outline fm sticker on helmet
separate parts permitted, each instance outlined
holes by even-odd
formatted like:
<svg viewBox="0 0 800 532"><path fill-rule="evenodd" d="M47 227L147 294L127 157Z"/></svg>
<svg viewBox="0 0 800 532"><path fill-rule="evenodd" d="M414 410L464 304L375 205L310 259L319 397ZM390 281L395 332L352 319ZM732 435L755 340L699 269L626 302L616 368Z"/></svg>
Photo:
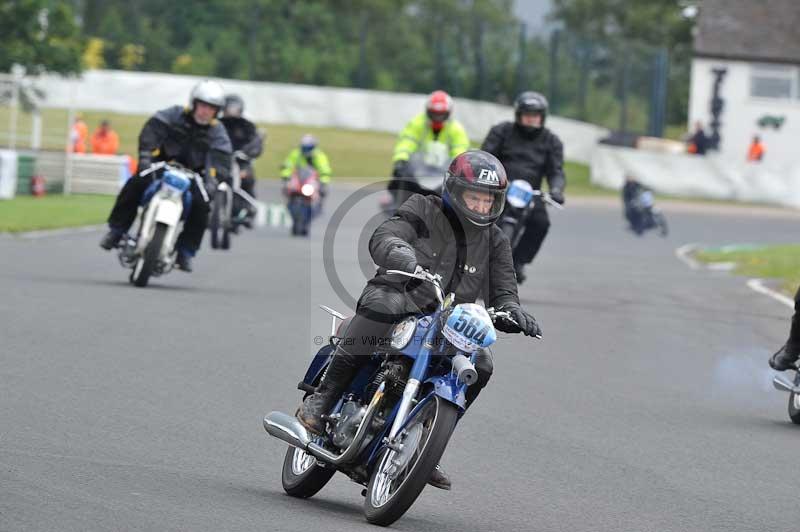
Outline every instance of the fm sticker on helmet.
<svg viewBox="0 0 800 532"><path fill-rule="evenodd" d="M480 183L491 184L495 184L499 185L500 181L496 170L482 169L478 177L477 181Z"/></svg>

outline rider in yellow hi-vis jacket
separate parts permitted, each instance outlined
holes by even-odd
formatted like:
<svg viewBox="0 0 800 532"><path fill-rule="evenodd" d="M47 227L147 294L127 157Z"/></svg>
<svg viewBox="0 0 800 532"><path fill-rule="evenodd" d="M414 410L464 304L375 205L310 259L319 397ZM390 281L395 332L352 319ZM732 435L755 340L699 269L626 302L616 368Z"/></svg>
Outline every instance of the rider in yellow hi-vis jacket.
<svg viewBox="0 0 800 532"><path fill-rule="evenodd" d="M328 157L317 145L317 141L315 137L309 134L305 134L301 139L300 146L292 150L287 156L281 168L281 176L285 187L295 170L303 166L308 165L312 166L317 172L319 176L320 188L320 195L324 198L327 194L327 189L330 182L332 171Z"/></svg>
<svg viewBox="0 0 800 532"><path fill-rule="evenodd" d="M401 185L399 179L412 176L409 161L413 154L420 153L425 163L432 166L446 167L450 160L469 149L469 140L463 127L458 121L450 119L453 106L452 98L445 91L437 90L428 97L425 113L421 113L413 118L401 132L394 149L392 179L388 187L393 194Z"/></svg>

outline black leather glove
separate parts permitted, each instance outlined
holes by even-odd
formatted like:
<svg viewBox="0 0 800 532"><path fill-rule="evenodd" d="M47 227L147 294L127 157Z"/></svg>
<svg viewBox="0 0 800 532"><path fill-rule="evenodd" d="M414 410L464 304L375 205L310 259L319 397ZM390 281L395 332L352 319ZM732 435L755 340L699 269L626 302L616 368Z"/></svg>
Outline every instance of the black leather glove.
<svg viewBox="0 0 800 532"><path fill-rule="evenodd" d="M399 160L395 161L392 172L392 177L397 178L406 177L408 174L408 168L409 162L406 160Z"/></svg>
<svg viewBox="0 0 800 532"><path fill-rule="evenodd" d="M399 270L411 273L415 271L417 264L417 259L414 250L406 243L398 239L398 243L392 245L387 257L385 266L387 270Z"/></svg>
<svg viewBox="0 0 800 532"><path fill-rule="evenodd" d="M327 183L320 183L320 187L319 192L321 197L323 198L327 197L328 187Z"/></svg>
<svg viewBox="0 0 800 532"><path fill-rule="evenodd" d="M554 189L550 190L550 195L551 199L560 205L562 205L565 203L565 199L564 194L562 189Z"/></svg>
<svg viewBox="0 0 800 532"><path fill-rule="evenodd" d="M499 310L507 311L516 322L515 324L507 320L500 319L495 323L495 327L502 332L513 333L517 333L521 332L527 336L536 337L541 337L542 333L541 329L533 316L522 309L519 305L512 304L503 306Z"/></svg>

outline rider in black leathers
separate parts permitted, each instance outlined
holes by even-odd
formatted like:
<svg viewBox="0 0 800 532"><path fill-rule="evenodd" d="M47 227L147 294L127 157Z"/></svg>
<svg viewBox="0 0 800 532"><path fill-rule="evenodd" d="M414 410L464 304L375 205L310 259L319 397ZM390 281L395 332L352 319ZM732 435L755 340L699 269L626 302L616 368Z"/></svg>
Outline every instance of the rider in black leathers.
<svg viewBox="0 0 800 532"><path fill-rule="evenodd" d="M218 83L206 80L195 86L190 97L190 107L175 106L159 111L147 121L139 136L139 172L149 168L154 161L174 161L211 179L218 181L230 180L231 154L231 144L225 129L215 116L224 104L224 92ZM146 189L155 177L152 173L143 177L138 173L129 179L120 192L108 220L110 231L102 238L100 246L108 250L113 249L135 220L139 203ZM209 206L194 180L191 185L192 201L189 213L176 243L178 268L188 272L192 270L191 259L199 249L208 221Z"/></svg>
<svg viewBox="0 0 800 532"><path fill-rule="evenodd" d="M255 199L255 176L252 162L262 154L265 137L257 128L255 124L242 116L244 108L244 100L237 94L228 94L225 99L224 113L221 121L225 128L231 141L234 152L241 152L248 157L249 161L240 161L241 181L241 188Z"/></svg>
<svg viewBox="0 0 800 532"><path fill-rule="evenodd" d="M379 267L375 277L369 281L359 300L356 313L350 322L316 393L306 398L297 413L298 419L313 433L321 433L325 426L322 416L328 412L362 365L367 362L374 349L390 336L392 327L406 316L434 309L437 302L428 285L387 274L392 269L413 272L418 265L441 276L445 292L455 292L456 303L472 302L483 296L486 305L508 310L519 325L497 322L496 327L507 332L523 332L534 337L541 333L535 319L520 308L509 240L494 223L504 207L507 180L502 165L489 153L473 150L461 154L452 161L445 178L442 197L414 194L400 207L396 214L378 227L370 239L369 247L372 258ZM467 405L471 404L488 381L493 369L492 357L487 349L477 359L478 382L467 389ZM449 480L439 467L430 481L435 486L449 490Z"/></svg>
<svg viewBox="0 0 800 532"><path fill-rule="evenodd" d="M563 169L563 145L558 136L544 126L549 104L544 96L535 92L527 91L520 94L515 101L515 121L500 123L491 129L483 143L481 149L494 155L503 163L510 180L523 179L529 182L534 189L541 189L543 177L547 179L551 199L563 205L566 181ZM516 273L519 283L525 279L524 266L532 261L538 252L550 226L549 216L543 202L537 202L527 221L524 233L513 254Z"/></svg>

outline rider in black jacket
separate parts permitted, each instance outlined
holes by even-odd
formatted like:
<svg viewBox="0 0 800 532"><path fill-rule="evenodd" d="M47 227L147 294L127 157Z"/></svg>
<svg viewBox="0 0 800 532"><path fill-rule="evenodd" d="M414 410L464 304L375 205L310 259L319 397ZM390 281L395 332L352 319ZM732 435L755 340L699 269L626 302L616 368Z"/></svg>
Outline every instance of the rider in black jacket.
<svg viewBox="0 0 800 532"><path fill-rule="evenodd" d="M233 146L234 155L237 159L239 168L240 188L252 198L256 198L254 168L253 161L262 154L265 136L262 132L258 130L255 124L242 116L244 105L243 99L238 94L228 94L225 99L225 105L222 118L220 120L224 125ZM237 216L245 215L250 219L255 216L255 208L250 203L245 202L237 193L234 204ZM238 152L244 154L246 158L237 157Z"/></svg>
<svg viewBox="0 0 800 532"><path fill-rule="evenodd" d="M560 204L564 204L564 190L566 183L563 167L563 143L554 133L544 126L549 104L544 96L536 92L527 91L520 94L514 102L515 122L502 122L490 130L481 148L497 157L504 166L510 179L523 179L529 182L534 189L540 189L543 178L547 179L551 198ZM534 259L549 229L550 223L548 214L543 202L537 202L527 222L523 236L513 253L515 269L520 283L525 279L524 266Z"/></svg>
<svg viewBox="0 0 800 532"><path fill-rule="evenodd" d="M220 120L224 126L230 138L234 152L241 151L249 160L240 162L241 180L241 186L250 196L255 197L254 183L255 179L252 162L262 154L265 137L256 127L254 123L242 116L244 108L244 101L239 95L231 94L226 96L223 116Z"/></svg>
<svg viewBox="0 0 800 532"><path fill-rule="evenodd" d="M175 106L159 111L147 121L139 136L139 173L147 168L155 161L173 161L204 175L207 180L226 181L230 180L231 154L231 143L223 125L215 118L224 103L224 93L222 87L216 82L205 80L194 87L190 97L190 107ZM107 250L113 249L135 220L140 199L154 178L153 173L143 177L138 173L129 179L120 192L108 220L110 230L102 239L100 245ZM176 244L178 268L188 272L192 270L191 259L199 248L207 225L209 206L194 180L191 185L192 201L190 210Z"/></svg>
<svg viewBox="0 0 800 532"><path fill-rule="evenodd" d="M323 432L325 424L321 417L328 412L362 365L368 361L376 345L386 345L393 326L404 318L434 308L437 302L428 285L385 273L393 269L413 272L418 265L441 277L445 293L454 292L456 303L473 302L482 296L487 306L508 310L519 325L496 322L497 329L507 332L522 332L531 336L541 335L535 318L520 308L509 240L494 223L503 210L508 180L502 166L496 158L477 149L458 155L451 163L444 180L442 197L414 194L400 207L396 214L378 227L369 241L370 254L378 267L376 276L369 281L359 300L356 312L346 329L317 392L306 399L297 412L299 421L313 433ZM471 404L488 381L493 369L491 353L486 349L479 354L476 366L478 382L469 387L466 395L467 405ZM449 489L449 481L440 467L429 481L439 488Z"/></svg>

